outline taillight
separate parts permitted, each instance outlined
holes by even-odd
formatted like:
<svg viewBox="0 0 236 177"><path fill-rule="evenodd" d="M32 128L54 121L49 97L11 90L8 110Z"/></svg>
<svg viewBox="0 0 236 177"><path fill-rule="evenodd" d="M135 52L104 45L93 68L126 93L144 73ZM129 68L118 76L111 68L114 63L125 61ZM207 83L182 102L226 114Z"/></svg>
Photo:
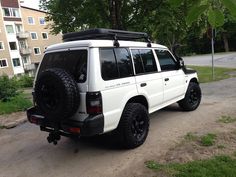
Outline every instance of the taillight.
<svg viewBox="0 0 236 177"><path fill-rule="evenodd" d="M90 114L101 114L102 112L102 97L100 92L87 92L86 97L86 103L87 113Z"/></svg>

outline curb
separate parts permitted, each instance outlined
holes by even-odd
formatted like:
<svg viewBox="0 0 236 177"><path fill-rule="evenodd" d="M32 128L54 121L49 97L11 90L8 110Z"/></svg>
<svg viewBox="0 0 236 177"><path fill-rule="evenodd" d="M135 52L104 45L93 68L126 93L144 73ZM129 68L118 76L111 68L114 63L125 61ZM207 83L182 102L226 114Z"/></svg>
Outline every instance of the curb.
<svg viewBox="0 0 236 177"><path fill-rule="evenodd" d="M2 125L4 128L9 129L13 128L17 126L26 122L27 122L27 118L22 118L17 120L16 120L12 122L9 122L4 125Z"/></svg>

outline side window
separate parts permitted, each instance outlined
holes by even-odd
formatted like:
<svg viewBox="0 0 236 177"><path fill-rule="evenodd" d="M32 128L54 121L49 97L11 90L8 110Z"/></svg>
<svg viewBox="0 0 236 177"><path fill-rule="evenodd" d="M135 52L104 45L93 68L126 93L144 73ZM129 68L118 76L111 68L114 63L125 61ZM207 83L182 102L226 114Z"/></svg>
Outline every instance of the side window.
<svg viewBox="0 0 236 177"><path fill-rule="evenodd" d="M127 49L125 48L116 48L114 49L117 62L118 66L119 75L121 78L126 77L132 76L133 74L133 68L131 60L131 57Z"/></svg>
<svg viewBox="0 0 236 177"><path fill-rule="evenodd" d="M101 67L102 77L104 80L108 80L118 78L118 70L116 61L113 49L112 48L108 49L102 48L100 50L100 55Z"/></svg>
<svg viewBox="0 0 236 177"><path fill-rule="evenodd" d="M157 56L159 61L160 65L162 71L177 70L178 69L178 65L177 63L172 56L167 50L155 50Z"/></svg>
<svg viewBox="0 0 236 177"><path fill-rule="evenodd" d="M130 51L132 51L133 59L134 61L136 74L145 73L153 72L157 71L157 67L154 56L151 49L134 49Z"/></svg>
<svg viewBox="0 0 236 177"><path fill-rule="evenodd" d="M141 56L139 52L139 50L135 49L130 51L132 51L132 52L135 68L136 75L137 74L144 73L144 68Z"/></svg>
<svg viewBox="0 0 236 177"><path fill-rule="evenodd" d="M140 54L142 58L144 68L145 72L146 73L150 72L154 72L157 71L157 67L155 59L153 53L151 49L143 49L139 50L140 52Z"/></svg>

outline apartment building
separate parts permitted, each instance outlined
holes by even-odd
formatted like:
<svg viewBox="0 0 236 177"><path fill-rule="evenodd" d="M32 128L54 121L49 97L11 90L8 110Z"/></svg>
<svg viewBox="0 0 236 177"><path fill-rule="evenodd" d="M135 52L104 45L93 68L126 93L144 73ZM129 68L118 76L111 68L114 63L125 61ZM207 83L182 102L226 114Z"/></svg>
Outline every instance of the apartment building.
<svg viewBox="0 0 236 177"><path fill-rule="evenodd" d="M17 75L27 73L34 76L37 67L43 56L43 53L46 47L53 44L61 42L61 35L51 35L48 27L50 23L45 21L46 13L42 11L22 6L21 6L18 0L0 0L0 75L6 74L11 77Z"/></svg>

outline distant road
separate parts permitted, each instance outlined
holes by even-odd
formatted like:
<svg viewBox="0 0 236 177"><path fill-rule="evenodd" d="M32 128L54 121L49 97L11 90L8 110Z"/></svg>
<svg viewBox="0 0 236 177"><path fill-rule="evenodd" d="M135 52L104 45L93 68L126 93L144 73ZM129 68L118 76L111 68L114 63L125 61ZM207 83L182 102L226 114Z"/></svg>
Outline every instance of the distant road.
<svg viewBox="0 0 236 177"><path fill-rule="evenodd" d="M236 68L236 52L230 52L228 53L219 53L215 54L214 58L214 62L215 66L221 67ZM212 60L211 54L207 54L203 55L189 56L183 57L186 65L190 65L205 66L211 66Z"/></svg>

